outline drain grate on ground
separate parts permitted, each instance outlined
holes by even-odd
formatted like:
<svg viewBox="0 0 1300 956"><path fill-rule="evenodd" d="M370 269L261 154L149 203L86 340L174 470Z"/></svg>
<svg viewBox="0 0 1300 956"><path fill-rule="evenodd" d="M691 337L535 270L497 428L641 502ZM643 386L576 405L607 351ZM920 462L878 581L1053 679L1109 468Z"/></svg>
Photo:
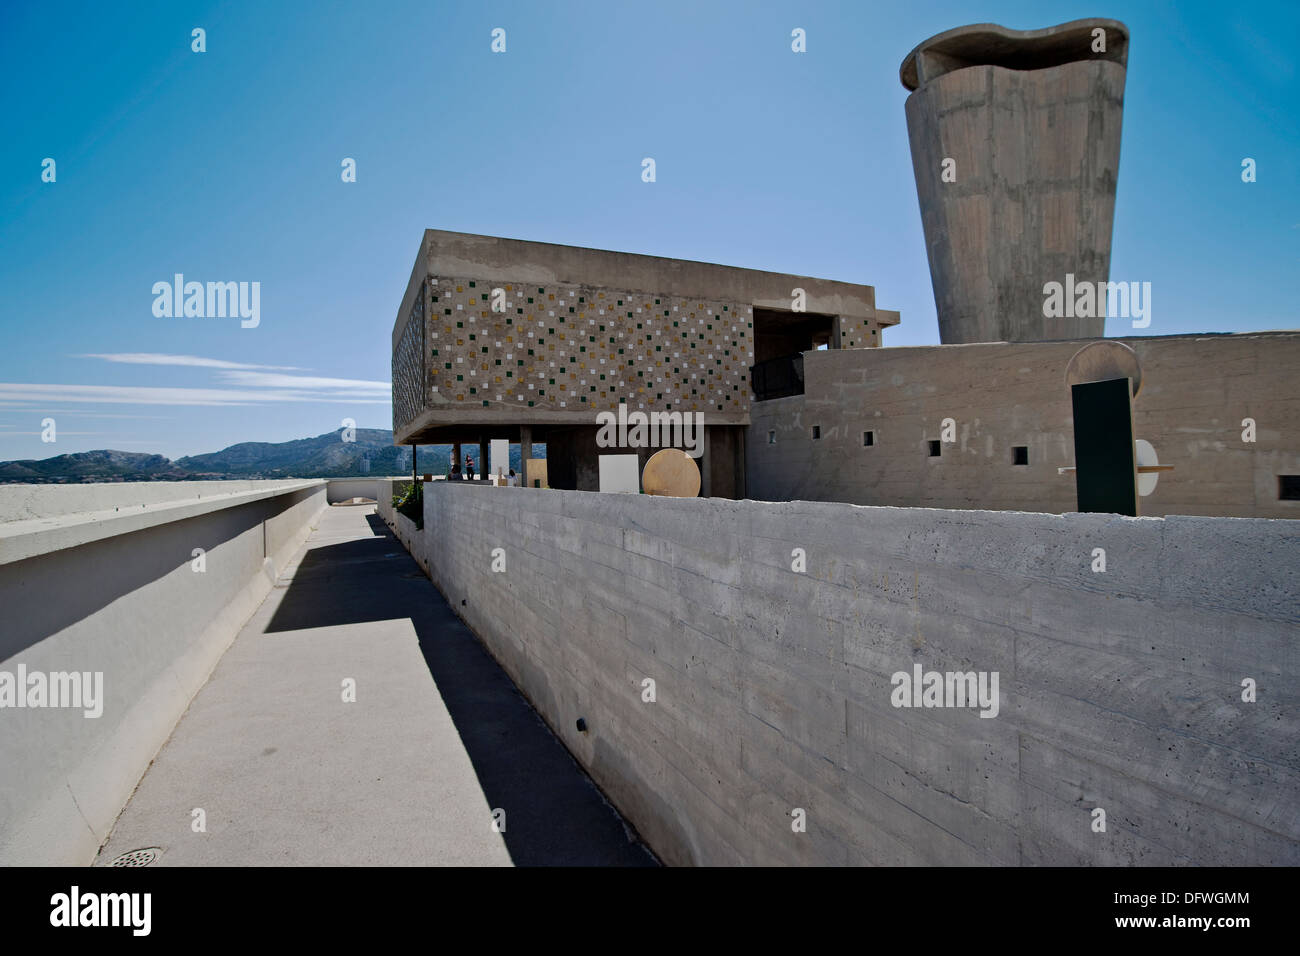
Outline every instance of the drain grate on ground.
<svg viewBox="0 0 1300 956"><path fill-rule="evenodd" d="M111 867L138 867L150 865L157 861L162 849L158 847L151 847L133 850L118 856L107 865Z"/></svg>

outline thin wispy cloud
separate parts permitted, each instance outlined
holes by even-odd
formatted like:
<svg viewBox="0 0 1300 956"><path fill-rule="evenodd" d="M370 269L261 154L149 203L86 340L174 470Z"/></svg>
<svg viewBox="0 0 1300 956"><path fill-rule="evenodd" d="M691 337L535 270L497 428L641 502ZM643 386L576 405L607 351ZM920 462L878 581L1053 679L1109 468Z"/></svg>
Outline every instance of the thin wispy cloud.
<svg viewBox="0 0 1300 956"><path fill-rule="evenodd" d="M157 353L90 353L72 356L80 358L94 358L116 363L225 369L284 371L302 371L301 367L268 365L235 362L198 356Z"/></svg>
<svg viewBox="0 0 1300 956"><path fill-rule="evenodd" d="M136 420L171 421L175 418L171 416L154 415L120 414L87 411L76 409L67 409L45 408L42 413L53 415L58 415L73 418L86 418Z"/></svg>
<svg viewBox="0 0 1300 956"><path fill-rule="evenodd" d="M278 366L236 362L199 356L158 353L88 353L76 357L93 358L115 363L212 369L219 384L235 387L143 386L30 383L0 383L0 407L48 410L49 403L119 404L173 406L253 406L275 403L388 404L391 399L391 382L286 374L304 370L293 366ZM58 414L93 416L97 413L63 411ZM111 416L100 412L98 417L145 418L150 416Z"/></svg>
<svg viewBox="0 0 1300 956"><path fill-rule="evenodd" d="M252 387L275 388L297 388L315 390L338 390L391 395L391 383L380 381L289 375L268 372L246 371L223 371L218 373L219 378L231 384Z"/></svg>
<svg viewBox="0 0 1300 956"><path fill-rule="evenodd" d="M109 435L113 433L78 431L60 431L59 434L64 437L75 436L81 437ZM6 432L1 437L5 438L21 436L42 436L44 433L40 431L24 431L20 432Z"/></svg>
<svg viewBox="0 0 1300 956"><path fill-rule="evenodd" d="M25 402L29 404L56 401L74 401L86 403L173 406L252 406L268 403L309 403L386 404L391 398L368 398L366 393L336 397L304 391L285 389L212 389L177 387L115 386L31 383L0 383L0 400Z"/></svg>

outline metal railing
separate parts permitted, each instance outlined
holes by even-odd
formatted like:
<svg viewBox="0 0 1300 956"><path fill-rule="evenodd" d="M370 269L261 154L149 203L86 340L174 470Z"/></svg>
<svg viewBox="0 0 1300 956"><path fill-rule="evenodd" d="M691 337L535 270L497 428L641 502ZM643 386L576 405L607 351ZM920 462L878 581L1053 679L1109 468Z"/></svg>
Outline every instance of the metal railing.
<svg viewBox="0 0 1300 956"><path fill-rule="evenodd" d="M804 373L802 352L754 364L750 370L750 378L755 402L804 394Z"/></svg>

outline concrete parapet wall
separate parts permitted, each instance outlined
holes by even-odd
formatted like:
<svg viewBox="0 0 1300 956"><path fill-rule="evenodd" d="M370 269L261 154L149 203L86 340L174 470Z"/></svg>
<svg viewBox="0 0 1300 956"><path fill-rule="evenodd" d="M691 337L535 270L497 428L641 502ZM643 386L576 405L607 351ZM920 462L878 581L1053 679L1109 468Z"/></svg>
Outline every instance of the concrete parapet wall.
<svg viewBox="0 0 1300 956"><path fill-rule="evenodd" d="M102 482L79 484L7 484L0 486L0 522L45 519L62 515L96 513L117 511L122 513L163 504L193 502L209 498L251 493L283 487L296 480L227 480L132 482Z"/></svg>
<svg viewBox="0 0 1300 956"><path fill-rule="evenodd" d="M354 497L372 498L378 501L381 490L389 486L383 482L391 483L393 479L377 477L373 478L336 478L328 479L328 502L332 504L349 500Z"/></svg>
<svg viewBox="0 0 1300 956"><path fill-rule="evenodd" d="M4 514L24 517L0 524L0 605L5 611L0 637L0 673L102 672L102 714L87 718L84 708L3 707L0 716L0 865L89 864L145 770L223 653L306 538L326 502L325 481L282 481L118 484L18 490L21 508L6 493ZM195 548L203 548L201 572L195 569ZM73 512L70 502L94 510Z"/></svg>
<svg viewBox="0 0 1300 956"><path fill-rule="evenodd" d="M392 504L393 495L402 495L411 484L411 479L384 479L380 489L381 494L378 499L377 512L394 533L398 539L425 572L429 574L429 568L425 536L416 527L415 522L396 511ZM431 483L424 483L427 490Z"/></svg>
<svg viewBox="0 0 1300 956"><path fill-rule="evenodd" d="M390 525L396 514L392 501L393 497L403 494L411 486L412 479L402 479L388 478L379 480L377 491L377 513Z"/></svg>
<svg viewBox="0 0 1300 956"><path fill-rule="evenodd" d="M1300 532L1292 522L1255 519L1154 518L881 508L829 503L764 503L433 485L426 485L424 543L431 576L585 768L664 860L676 864L990 864L994 865L1300 864L1297 637ZM891 676L916 664L926 671L999 673L998 714L986 720L974 708L895 708ZM1247 677L1258 684L1256 703L1241 700ZM1093 572L1094 548L1106 550L1106 572ZM791 828L795 809L806 811L806 833ZM492 550L504 548L505 571L493 572ZM796 547L806 553L806 572L792 571ZM1106 832L1093 832L1098 807L1106 812ZM655 702L644 701L645 679L655 680Z"/></svg>

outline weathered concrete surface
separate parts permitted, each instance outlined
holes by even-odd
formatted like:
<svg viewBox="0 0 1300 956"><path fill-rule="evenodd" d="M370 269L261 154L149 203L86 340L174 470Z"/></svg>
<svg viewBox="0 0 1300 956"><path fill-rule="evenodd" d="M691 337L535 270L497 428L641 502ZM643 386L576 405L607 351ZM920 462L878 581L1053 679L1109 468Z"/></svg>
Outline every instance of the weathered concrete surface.
<svg viewBox="0 0 1300 956"><path fill-rule="evenodd" d="M134 848L162 847L161 864L179 865L507 865L514 863L641 864L653 863L602 797L426 580L370 508L340 507L325 511L321 524L227 653L142 781L99 857L100 864ZM193 808L206 812L206 833L192 831ZM493 832L493 809L505 810L505 833ZM356 702L343 702L342 683L355 680Z"/></svg>
<svg viewBox="0 0 1300 956"><path fill-rule="evenodd" d="M749 305L789 310L793 286L806 289L808 311L875 319L875 298L872 286L686 260L431 229L425 231L391 337L395 347L426 276L466 275L491 281L549 285L590 285L647 294L659 293L742 302ZM897 323L897 313L886 314L889 324Z"/></svg>
<svg viewBox="0 0 1300 956"><path fill-rule="evenodd" d="M666 862L681 864L1290 864L1300 863L1300 724L1297 720L1300 526L1284 521L938 511L799 502L774 503L426 485L424 535L434 578L572 751ZM928 670L1000 673L1000 712L990 720L971 709L904 709L891 706L891 675L918 663ZM1243 703L1241 681L1258 683L1258 702ZM807 833L792 832L793 809L807 812ZM1093 809L1106 810L1107 832L1093 833ZM1090 570L1098 546L1107 551L1106 573ZM791 570L796 547L806 552L806 572ZM492 571L492 550L503 548L505 571ZM656 681L656 701L645 701L645 679Z"/></svg>
<svg viewBox="0 0 1300 956"><path fill-rule="evenodd" d="M1086 342L933 346L805 353L806 395L755 403L746 443L748 495L765 500L831 500L873 505L1019 510L1063 513L1077 509L1074 476L1057 474L1058 467L1074 465L1072 407L1064 376L1069 360ZM1300 474L1300 400L1294 385L1300 378L1300 331L1120 339L1137 351L1145 380L1133 406L1136 437L1152 442L1161 462L1176 469L1161 475L1154 494L1140 499L1142 515L1190 514L1247 517L1300 517L1300 501L1279 500L1278 476ZM942 444L940 457L929 457L928 441L941 439L943 419L954 419L956 442ZM1256 422L1255 442L1242 441L1244 418ZM1028 448L1028 465L1014 465L1015 446ZM873 431L873 445L864 445L863 432ZM812 439L812 426L819 426L821 439Z"/></svg>
<svg viewBox="0 0 1300 956"><path fill-rule="evenodd" d="M748 424L749 374L757 331L751 311L762 307L790 312L795 288L804 290L807 310L833 316L856 343L899 321L897 312L876 311L874 289L870 286L665 258L428 229L423 237L392 331L394 439L397 443L516 438L518 426L587 426L597 410L615 409L621 399L631 408L707 412L709 424L738 426ZM494 286L505 294L504 312L492 307L489 297Z"/></svg>
<svg viewBox="0 0 1300 956"><path fill-rule="evenodd" d="M905 103L908 129L942 343L948 344L1100 337L1105 318L1044 317L1044 284L1050 281L1107 281L1119 159L1128 38L1127 28L1116 20L1079 20L1040 31L1014 31L990 23L950 30L919 45L905 60L899 74L911 94ZM1094 29L1105 32L1106 51L1094 50ZM947 159L955 162L953 182L943 178Z"/></svg>
<svg viewBox="0 0 1300 956"><path fill-rule="evenodd" d="M306 489L323 488L327 483L320 479L234 482L150 482L41 486L5 485L0 495L0 564L7 564L98 541L278 497ZM166 484L170 486L157 491L153 488Z"/></svg>
<svg viewBox="0 0 1300 956"><path fill-rule="evenodd" d="M270 591L277 575L297 550L325 505L324 481L291 481L149 484L148 489L118 484L56 488L68 496L15 493L20 502L8 514L50 514L0 524L10 560L0 562L0 670L51 673L74 671L102 675L102 714L87 718L83 707L6 708L0 715L0 864L83 865L91 860L145 769L239 630ZM72 514L69 503L98 510ZM201 571L194 552L201 548Z"/></svg>
<svg viewBox="0 0 1300 956"><path fill-rule="evenodd" d="M5 523L63 516L111 512L125 513L151 509L164 504L197 502L214 497L228 498L235 495L282 491L297 485L319 482L323 479L280 479L276 480L215 480L164 482L100 482L81 484L0 484L0 528Z"/></svg>

